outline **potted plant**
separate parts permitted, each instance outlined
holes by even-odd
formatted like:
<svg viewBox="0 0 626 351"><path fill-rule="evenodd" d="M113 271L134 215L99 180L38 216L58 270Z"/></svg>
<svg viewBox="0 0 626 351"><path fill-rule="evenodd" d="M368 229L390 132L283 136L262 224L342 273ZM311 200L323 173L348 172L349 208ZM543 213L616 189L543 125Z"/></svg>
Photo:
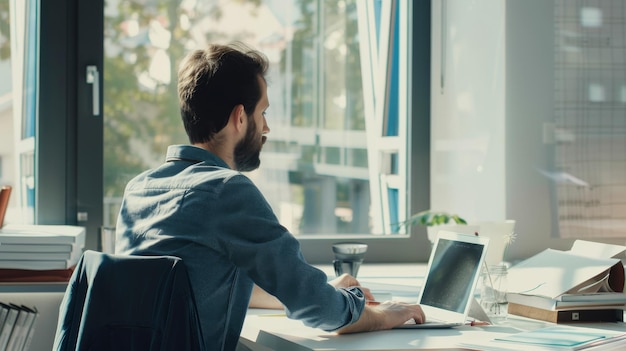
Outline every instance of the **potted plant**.
<svg viewBox="0 0 626 351"><path fill-rule="evenodd" d="M402 225L409 227L416 225L426 226L429 242L434 243L438 230L444 230L448 229L453 231L471 234L478 230L478 226L468 226L467 221L463 218L456 214L449 213L444 211L424 210L410 216L406 221L402 222Z"/></svg>
<svg viewBox="0 0 626 351"><path fill-rule="evenodd" d="M453 223L459 225L467 225L467 221L456 214L452 214L445 212L440 212L429 210L425 210L412 215L412 216L403 223L408 226L419 225L427 226L427 227L445 224L449 224Z"/></svg>
<svg viewBox="0 0 626 351"><path fill-rule="evenodd" d="M434 243L439 230L448 230L465 234L476 234L489 237L490 241L489 248L486 258L487 263L492 265L500 263L504 258L506 248L515 240L516 236L514 230L515 224L515 220L491 221L480 221L469 224L466 220L458 215L442 211L424 210L413 215L401 224L407 226L419 225L426 226L429 242Z"/></svg>

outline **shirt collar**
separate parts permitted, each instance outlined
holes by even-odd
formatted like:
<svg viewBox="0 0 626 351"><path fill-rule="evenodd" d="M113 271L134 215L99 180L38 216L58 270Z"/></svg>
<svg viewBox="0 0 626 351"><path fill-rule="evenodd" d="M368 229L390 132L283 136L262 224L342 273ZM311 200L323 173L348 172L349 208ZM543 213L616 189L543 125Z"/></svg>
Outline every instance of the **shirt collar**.
<svg viewBox="0 0 626 351"><path fill-rule="evenodd" d="M167 150L166 162L181 160L183 160L195 163L204 162L208 163L208 164L226 168L230 168L222 159L207 150L191 145L170 145Z"/></svg>

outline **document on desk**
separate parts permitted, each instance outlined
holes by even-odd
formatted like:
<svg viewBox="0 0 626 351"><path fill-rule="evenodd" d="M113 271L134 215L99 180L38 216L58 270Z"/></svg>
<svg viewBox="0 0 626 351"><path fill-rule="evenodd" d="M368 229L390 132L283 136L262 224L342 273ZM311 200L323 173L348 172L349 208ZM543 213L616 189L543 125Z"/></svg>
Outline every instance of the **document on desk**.
<svg viewBox="0 0 626 351"><path fill-rule="evenodd" d="M608 277L611 268L621 262L616 258L605 258L591 257L575 253L551 249L547 249L542 252L512 267L509 271L509 292L543 296L553 299L565 293L581 293L598 291L588 291L584 289L597 289L601 287L593 282L600 282Z"/></svg>
<svg viewBox="0 0 626 351"><path fill-rule="evenodd" d="M504 336L498 337L483 343L469 344L463 346L479 348L486 348L490 350L532 350L543 351L554 350L575 351L591 349L595 350L600 348L603 350L624 350L626 343L626 333L622 331L618 331L596 328L592 328L572 326L561 326L560 325L546 327Z"/></svg>

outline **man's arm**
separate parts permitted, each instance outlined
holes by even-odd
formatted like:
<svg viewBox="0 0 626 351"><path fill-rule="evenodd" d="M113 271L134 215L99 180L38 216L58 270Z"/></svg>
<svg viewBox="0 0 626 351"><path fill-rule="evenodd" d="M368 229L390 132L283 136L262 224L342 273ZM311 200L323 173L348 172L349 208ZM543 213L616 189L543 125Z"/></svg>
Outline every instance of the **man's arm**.
<svg viewBox="0 0 626 351"><path fill-rule="evenodd" d="M278 309L282 309L284 308L278 299L261 288L254 284L249 304L249 308L255 308Z"/></svg>
<svg viewBox="0 0 626 351"><path fill-rule="evenodd" d="M425 322L425 315L419 305L394 302L384 302L379 305L373 306L366 305L358 321L340 329L336 332L342 334L381 330L389 329L402 324L413 318L417 324ZM251 296L249 306L251 308L283 309L284 307L277 298L263 290L255 284ZM348 275L342 275L329 283L337 287L356 286L360 285L356 279ZM373 297L368 288L362 288L367 299L369 300Z"/></svg>

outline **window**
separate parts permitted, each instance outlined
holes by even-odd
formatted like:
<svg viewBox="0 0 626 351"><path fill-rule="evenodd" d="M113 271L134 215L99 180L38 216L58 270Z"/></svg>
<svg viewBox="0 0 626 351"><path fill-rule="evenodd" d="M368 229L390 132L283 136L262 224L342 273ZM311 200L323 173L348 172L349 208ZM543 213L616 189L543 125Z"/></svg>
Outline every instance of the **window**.
<svg viewBox="0 0 626 351"><path fill-rule="evenodd" d="M105 100L104 149L105 225L114 226L125 184L135 175L162 162L167 145L187 142L178 111L176 88L176 73L179 62L186 53L212 42L225 43L239 39L265 53L271 64L267 79L270 107L267 118L271 131L263 151L261 169L248 174L264 194L282 223L296 236L347 235L397 235L406 233L406 228L397 224L406 217L409 206L408 187L409 131L408 76L409 38L409 5L399 1L312 0L304 1L221 1L208 4L188 0L178 4L163 0L151 2L107 2L105 13Z"/></svg>
<svg viewBox="0 0 626 351"><path fill-rule="evenodd" d="M58 224L78 224L86 227L88 235L86 241L88 248L97 248L97 230L102 224L102 197L101 192L102 166L101 157L102 143L100 114L92 114L94 102L100 101L99 86L95 89L85 81L87 66L101 67L102 55L102 24L103 1L95 0L86 7L74 1L0 0L0 68L2 75L0 82L0 113L2 137L9 136L0 143L0 154L6 155L2 181L14 187L5 221L13 223Z"/></svg>
<svg viewBox="0 0 626 351"><path fill-rule="evenodd" d="M241 3L222 2L217 6L187 1L176 4L169 2L107 2L106 24L101 22L104 17L105 1L96 1L87 6L68 0L53 2L0 0L0 71L13 88L0 87L0 115L3 133L11 131L0 146L3 157L2 181L14 185L9 221L45 224L74 224L87 226L87 248L98 248L98 232L101 225L113 223L123 186L135 174L160 162L166 145L186 141L178 117L175 90L168 94L177 62L187 51L207 41L227 41L248 37L260 28L280 29L292 39L279 51L280 38L267 37L265 41L250 43L267 52L274 63L284 62L273 68L270 83L275 120L271 121L274 135L279 135L278 130L288 128L290 137L278 137L267 149L266 170L281 174L289 191L289 202L273 201L283 219L292 223L304 242L313 236L315 243L302 243L308 257L330 255L330 244L340 236L368 235L362 240L408 237L389 223L401 218L399 209L408 207L406 196L407 178L398 166L409 154L400 155L399 134L407 141L408 132L396 133L393 125L398 123L395 111L390 124L388 109L390 103L407 116L410 110L406 98L407 57L393 61L405 68L391 75L382 75L372 64L392 52L377 49L390 43L379 40L386 37L402 44L393 55L408 55L410 4L377 1L364 5L356 1L322 1L294 2L291 13L276 10L277 1ZM368 175L372 168L370 144L362 138L372 131L366 124L367 114L381 120L376 130L381 133L376 144L384 184L374 189ZM243 32L236 33L224 26L217 29L208 27L232 6L244 7L252 25ZM396 102L381 98L376 108L373 99L380 94L373 90L393 77L392 86L406 96ZM374 261L378 249L383 258L390 255L386 240L379 240L367 255ZM415 249L394 251L394 260L415 257ZM332 212L320 205L321 193L330 195ZM295 100L287 103L276 98L285 91ZM105 95L107 103L100 107L103 80L107 82ZM290 169L275 167L285 156ZM428 14L430 5L425 4L414 13ZM370 208L371 196L378 197L376 211ZM338 65L342 75L331 74L331 65ZM421 32L428 33L429 21L426 15ZM253 176L261 185L265 176L259 172ZM272 192L273 183L265 181L265 192ZM255 16L274 20L269 22L254 22ZM102 153L103 145L121 145ZM179 38L181 31L190 35L191 41ZM296 76L304 82L301 86L295 86ZM323 218L322 225L315 224L314 218ZM289 60L278 57L281 53L289 56ZM8 61L7 46L13 59ZM295 165L292 155L300 156ZM103 171L102 154L107 169ZM107 172L114 165L117 172ZM385 147L377 143L389 141ZM103 71L103 56L107 61Z"/></svg>
<svg viewBox="0 0 626 351"><path fill-rule="evenodd" d="M13 186L6 222L16 221L32 223L35 219L35 175L34 171L35 159L35 129L37 98L37 73L39 9L37 1L16 2L7 0L1 0L0 8L0 76L7 77L0 82L0 119L2 123L2 142L0 154L3 160L0 164L0 184Z"/></svg>
<svg viewBox="0 0 626 351"><path fill-rule="evenodd" d="M368 261L424 260L429 250L424 228L414 228L410 238L395 223L408 213L433 207L459 213L471 220L516 218L518 238L511 251L520 258L547 247L567 248L572 241L557 236L577 237L581 232L561 230L578 220L588 238L622 243L623 229L624 132L623 31L626 6L618 2L579 4L566 1L487 3L432 1L423 1L234 1L106 1L106 22L102 24L104 0L92 0L87 7L72 1L0 0L0 132L1 182L14 185L8 221L87 225L87 247L97 248L98 227L114 223L122 189L132 176L161 162L166 145L187 142L179 120L173 82L178 58L209 41L256 38L250 43L267 53L274 64L270 78L270 142L265 149L262 169L251 175L267 195L280 192L282 197L267 196L284 223L298 235L308 259L329 262L330 244L342 237L369 242ZM86 66L96 66L106 84L99 91L86 81ZM232 27L221 22L233 11L249 23L240 31L241 18ZM569 94L587 98L573 108L559 102ZM101 114L94 113L94 102L104 89L105 100ZM622 231L593 230L600 221ZM552 181L566 173L575 176L564 183ZM586 65L570 66L574 56ZM580 220L580 214L604 218Z"/></svg>

